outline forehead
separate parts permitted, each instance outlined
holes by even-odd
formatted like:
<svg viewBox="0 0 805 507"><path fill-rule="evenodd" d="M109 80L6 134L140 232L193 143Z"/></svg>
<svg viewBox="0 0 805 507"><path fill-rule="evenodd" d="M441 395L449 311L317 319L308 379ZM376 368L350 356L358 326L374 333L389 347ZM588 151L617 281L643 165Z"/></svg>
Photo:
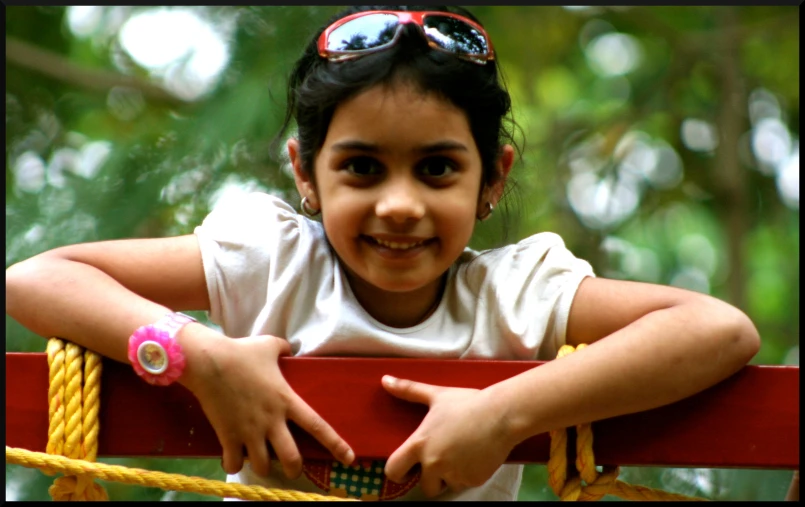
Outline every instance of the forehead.
<svg viewBox="0 0 805 507"><path fill-rule="evenodd" d="M390 85L376 85L341 103L336 109L330 123L324 145L324 148L342 138L351 136L374 142L415 143L431 142L435 139L453 139L457 141L474 144L466 113L447 99L435 93L424 92L412 85L401 83Z"/></svg>

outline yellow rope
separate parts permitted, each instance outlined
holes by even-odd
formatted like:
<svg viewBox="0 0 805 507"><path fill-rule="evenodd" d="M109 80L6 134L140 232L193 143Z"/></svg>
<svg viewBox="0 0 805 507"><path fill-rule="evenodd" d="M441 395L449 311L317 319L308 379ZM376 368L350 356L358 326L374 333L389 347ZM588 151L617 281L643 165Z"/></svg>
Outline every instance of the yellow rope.
<svg viewBox="0 0 805 507"><path fill-rule="evenodd" d="M46 450L49 455L62 456L79 461L83 460L94 461L97 453L98 424L101 364L100 356L71 343L64 343L61 339L51 338L47 347L50 383L49 388L49 436ZM108 500L108 494L101 485L94 483L91 477L84 474L73 474L57 478L47 491L55 501L74 500ZM46 466L42 470L52 476L58 469Z"/></svg>
<svg viewBox="0 0 805 507"><path fill-rule="evenodd" d="M49 424L47 450L47 454L62 454L64 434L64 407L62 401L64 397L64 345L62 341L54 338L48 341L47 354L49 369L49 390L48 394L49 408Z"/></svg>
<svg viewBox="0 0 805 507"><path fill-rule="evenodd" d="M353 499L333 497L310 493L253 486L174 474L100 463L94 463L20 449L6 447L6 462L32 468L48 467L72 475L87 476L100 479L128 484L223 497L250 500L292 501L349 501Z"/></svg>
<svg viewBox="0 0 805 507"><path fill-rule="evenodd" d="M53 338L48 341L47 352L49 371L49 422L47 454L6 447L6 462L40 470L50 475L61 472L66 475L56 479L49 492L54 500L109 500L106 491L93 480L99 479L171 490L251 500L294 501L323 500L327 501L351 499L290 490L272 489L251 485L245 485L94 462L98 448L101 358L89 349L83 353L79 346ZM631 500L705 500L618 481L619 467L604 467L603 474L596 471L592 445L593 437L590 423L577 426L575 467L579 474L568 477L567 434L565 429L551 431L550 459L548 463L549 485L561 500L598 500L608 494ZM583 344L576 349L566 344L559 351L557 359L583 348Z"/></svg>
<svg viewBox="0 0 805 507"><path fill-rule="evenodd" d="M341 498L303 492L266 488L184 476L104 464L93 463L97 457L99 428L101 359L98 354L57 338L50 338L47 348L49 371L49 428L47 454L6 447L7 462L41 469L50 476L62 471L66 476L57 478L48 490L53 500L108 500L108 495L101 485L94 483L94 478L166 489L250 500L346 500Z"/></svg>
<svg viewBox="0 0 805 507"><path fill-rule="evenodd" d="M82 425L84 458L88 461L95 461L97 456L99 427L100 389L101 359L99 355L88 350L84 354L85 373L84 371L83 408L83 416Z"/></svg>
<svg viewBox="0 0 805 507"><path fill-rule="evenodd" d="M596 470L592 445L593 439L591 423L576 425L576 454L575 467L579 474L568 478L567 434L565 429L550 431L551 441L550 456L548 464L548 482L555 494L563 501L581 501L598 500L608 494L629 500L666 501L702 501L706 499L672 493L656 489L634 485L618 480L619 467L604 467L602 474ZM575 349L569 345L562 346L557 355L558 359L585 347L583 343Z"/></svg>

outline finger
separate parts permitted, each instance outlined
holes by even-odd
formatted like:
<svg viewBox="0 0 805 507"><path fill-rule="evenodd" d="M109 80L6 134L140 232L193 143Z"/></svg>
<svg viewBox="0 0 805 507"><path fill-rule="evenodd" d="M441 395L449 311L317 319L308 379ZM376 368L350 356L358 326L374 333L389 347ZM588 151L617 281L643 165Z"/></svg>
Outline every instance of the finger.
<svg viewBox="0 0 805 507"><path fill-rule="evenodd" d="M441 494L447 490L447 484L439 477L432 474L428 474L423 471L420 481L420 487L424 495L429 498L432 498Z"/></svg>
<svg viewBox="0 0 805 507"><path fill-rule="evenodd" d="M286 355L290 355L292 352L291 346L287 340L276 338L279 343L279 355L281 356Z"/></svg>
<svg viewBox="0 0 805 507"><path fill-rule="evenodd" d="M434 395L443 388L437 386L405 379L399 379L385 374L382 379L382 384L389 393L401 399L411 402L420 403L429 405Z"/></svg>
<svg viewBox="0 0 805 507"><path fill-rule="evenodd" d="M230 443L224 444L222 443L223 448L222 467L227 474L236 474L243 468L243 449L241 444L234 444Z"/></svg>
<svg viewBox="0 0 805 507"><path fill-rule="evenodd" d="M460 493L466 490L468 488L465 486L458 485L454 485L450 484L452 485L448 485L449 489L453 492L456 493Z"/></svg>
<svg viewBox="0 0 805 507"><path fill-rule="evenodd" d="M292 479L298 478L302 471L302 458L297 446L287 426L281 425L269 437L276 457L280 462L287 478Z"/></svg>
<svg viewBox="0 0 805 507"><path fill-rule="evenodd" d="M384 472L387 477L394 482L399 483L403 483L409 478L409 473L419 462L419 458L416 449L409 438L399 448L394 451L387 461L385 467Z"/></svg>
<svg viewBox="0 0 805 507"><path fill-rule="evenodd" d="M465 490L470 486L461 481L456 481L449 475L453 474L446 474L442 479L443 483L445 484L446 488L455 493L459 493Z"/></svg>
<svg viewBox="0 0 805 507"><path fill-rule="evenodd" d="M259 476L264 477L268 477L270 470L270 457L265 439L258 439L248 445L247 448L248 458L250 466L253 472Z"/></svg>
<svg viewBox="0 0 805 507"><path fill-rule="evenodd" d="M346 441L322 418L308 405L300 398L297 397L297 402L292 404L288 413L289 419L293 421L301 428L307 432L323 445L326 449L330 451L334 457L345 465L351 465L355 459L355 455L352 449Z"/></svg>

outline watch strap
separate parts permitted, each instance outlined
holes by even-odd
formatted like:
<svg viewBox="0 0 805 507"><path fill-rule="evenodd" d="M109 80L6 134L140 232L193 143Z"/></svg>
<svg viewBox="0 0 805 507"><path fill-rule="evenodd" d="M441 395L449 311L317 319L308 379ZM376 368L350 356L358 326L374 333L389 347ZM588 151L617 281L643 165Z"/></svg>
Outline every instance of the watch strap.
<svg viewBox="0 0 805 507"><path fill-rule="evenodd" d="M197 320L189 316L179 313L169 313L154 323L138 328L130 337L128 347L128 358L137 374L147 382L153 385L168 385L176 381L182 374L185 364L185 358L181 347L175 338L179 331L186 325Z"/></svg>

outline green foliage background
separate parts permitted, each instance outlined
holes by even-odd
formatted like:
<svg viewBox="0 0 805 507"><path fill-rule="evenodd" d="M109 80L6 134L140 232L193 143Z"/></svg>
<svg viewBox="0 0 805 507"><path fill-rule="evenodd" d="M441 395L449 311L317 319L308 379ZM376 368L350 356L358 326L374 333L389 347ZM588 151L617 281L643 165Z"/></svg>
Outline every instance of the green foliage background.
<svg viewBox="0 0 805 507"><path fill-rule="evenodd" d="M523 154L511 177L516 183L507 197L508 210L479 226L471 246L484 249L546 230L560 233L575 254L590 261L600 276L679 285L708 292L745 310L760 330L763 342L754 364L799 364L799 201L782 200L774 169L758 157L755 134L760 127L750 104L778 104L769 115L783 125L797 157L799 141L799 12L797 7L590 7L471 7L491 34L513 99ZM222 188L270 189L297 204L292 182L268 149L284 115L285 79L311 31L336 11L336 7L196 7L191 9L215 28L228 29L229 61L211 92L187 102L167 90L161 78L136 62L122 47L118 35L123 21L151 7L103 7L94 32L79 37L68 28L66 7L6 7L6 266L48 249L76 242L192 233ZM791 471L625 468L621 477L627 481L715 499L777 500L784 497ZM674 182L653 181L644 173L614 207L635 196L639 202L619 220L603 221L579 213L570 196L574 176L583 172L615 185L629 174L623 167L635 145L663 150L682 172ZM621 75L597 71L592 45L608 32L639 48L639 64ZM51 479L36 471L6 465L7 499L46 500ZM218 460L115 459L103 461L223 479ZM206 497L106 484L114 500L210 499ZM45 341L6 318L6 351L43 351ZM528 466L520 499L553 499L542 466ZM709 124L718 144L710 149L690 149L707 131L685 135L691 119Z"/></svg>

